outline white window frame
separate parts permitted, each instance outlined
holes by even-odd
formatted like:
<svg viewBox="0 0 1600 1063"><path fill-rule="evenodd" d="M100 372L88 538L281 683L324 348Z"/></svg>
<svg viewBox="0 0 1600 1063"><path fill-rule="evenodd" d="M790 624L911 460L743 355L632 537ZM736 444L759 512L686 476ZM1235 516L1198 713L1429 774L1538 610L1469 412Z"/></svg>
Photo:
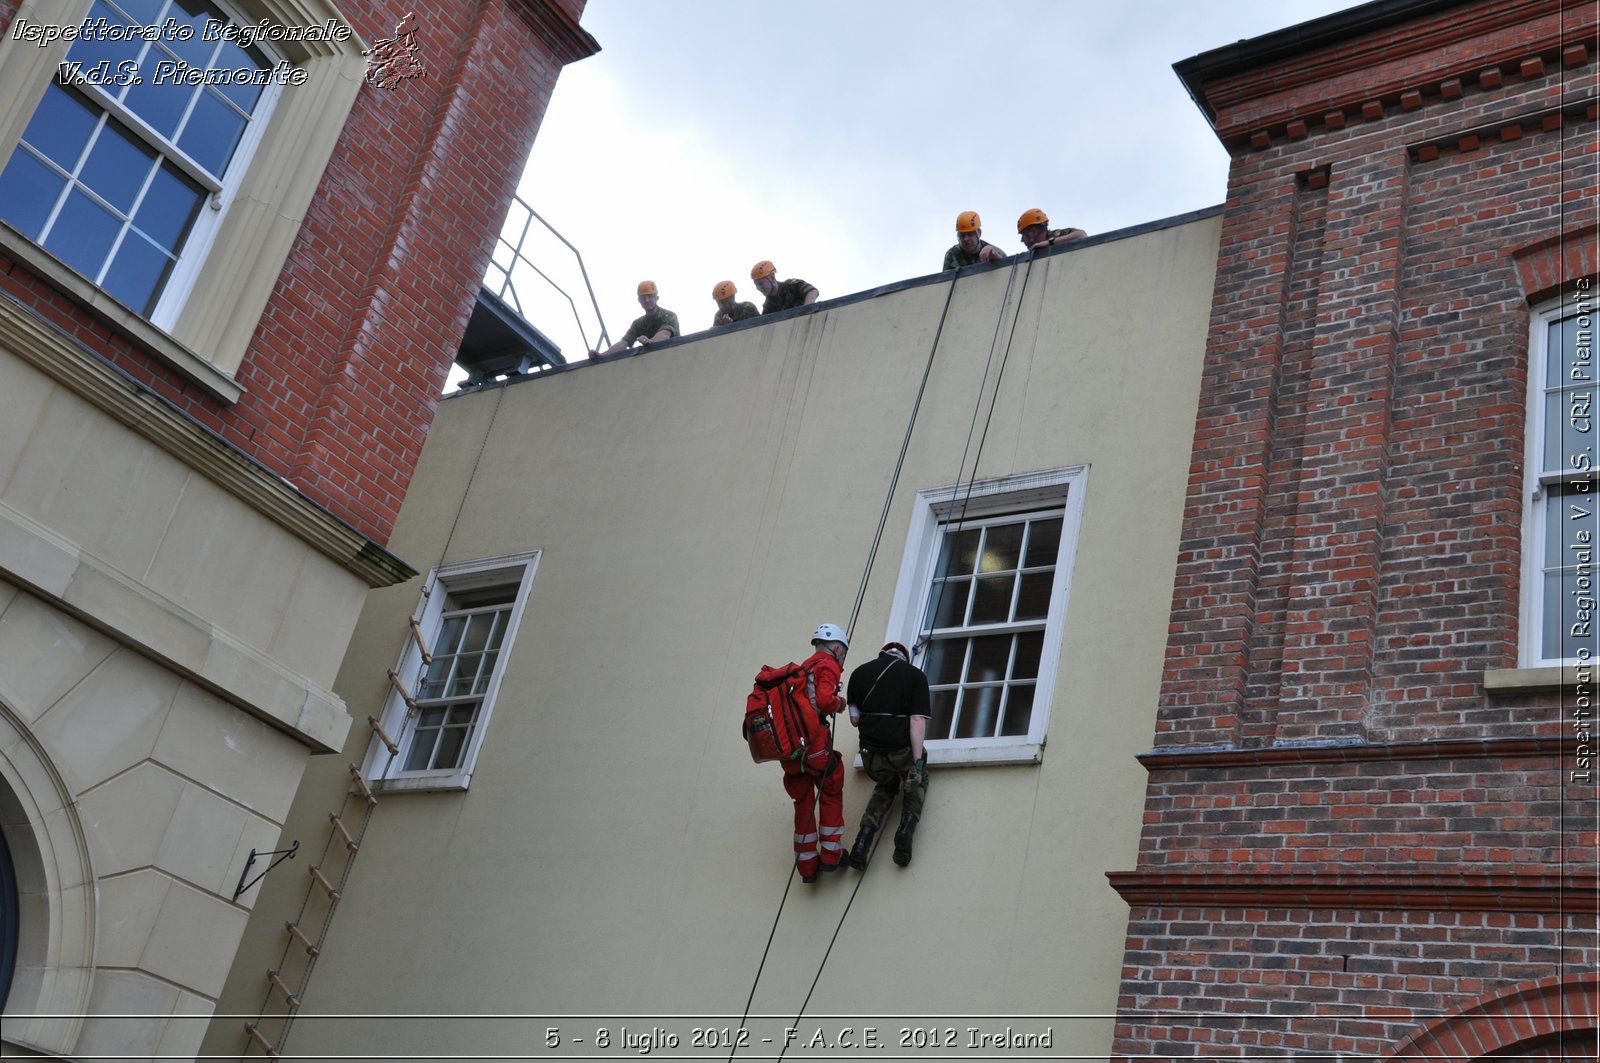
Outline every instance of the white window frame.
<svg viewBox="0 0 1600 1063"><path fill-rule="evenodd" d="M235 403L243 391L234 375L241 365L362 84L367 46L330 0L226 0L229 12L244 22L296 27L334 25L343 39L263 41L305 75L303 83L287 86L253 132L256 147L246 166L231 168L222 211L201 210L215 228L202 248L193 232L167 286L184 297L159 308L163 325L133 312L28 238L0 222L0 249L61 288L93 313L218 402ZM0 36L0 167L8 162L72 42L59 39L45 46L12 35L23 18L33 25L82 23L93 0L24 0L6 34Z"/></svg>
<svg viewBox="0 0 1600 1063"><path fill-rule="evenodd" d="M453 592L516 584L516 590L493 674L482 699L472 733L458 768L406 772L402 770L413 738L415 719L401 694L391 687L379 719L384 732L397 743L400 752L392 754L375 733L369 745L361 772L375 788L387 791L468 789L484 739L488 731L520 625L540 555L538 552L437 567L427 577L416 615L423 639L431 651L438 639L447 602ZM410 635L394 671L408 691L413 694L425 669L421 649Z"/></svg>
<svg viewBox="0 0 1600 1063"><path fill-rule="evenodd" d="M1063 522L1028 735L1022 736L930 740L925 744L930 764L957 765L1039 763L1046 742L1058 672L1066 664L1063 641L1088 476L1088 466L1074 466L973 483L919 491L915 501L885 640L916 646L942 538L941 529L949 522L1060 508ZM922 647L918 647L915 664L923 664Z"/></svg>
<svg viewBox="0 0 1600 1063"><path fill-rule="evenodd" d="M1544 582L1546 522L1545 506L1546 490L1550 484L1564 482L1570 486L1587 483L1590 518L1572 527L1567 537L1576 548L1587 545L1591 559L1595 548L1596 510L1600 508L1600 494L1594 493L1596 461L1600 461L1600 405L1600 384L1592 338L1596 307L1593 284L1571 286L1568 295L1535 308L1531 316L1528 347L1528 379L1521 577L1522 589L1519 641L1519 665L1526 668L1551 667L1594 663L1592 658L1546 656L1543 648ZM1569 390L1573 397L1583 396L1581 408L1562 403L1579 434L1572 437L1579 453L1587 452L1587 470L1569 460L1562 470L1547 470L1542 467L1545 430L1545 397L1548 389L1557 386L1547 380L1549 328L1554 322L1570 317L1589 318L1590 343L1589 374L1581 389ZM1595 571L1591 560L1589 600L1594 600ZM1580 532L1590 540L1586 544L1578 540Z"/></svg>
<svg viewBox="0 0 1600 1063"><path fill-rule="evenodd" d="M223 173L214 176L186 155L177 145L97 84L68 81L61 82L83 95L90 104L129 130L138 142L161 155L208 193L177 253L177 259L147 319L155 326L170 333L190 296L205 260L211 255L214 243L245 174L250 170L257 149L278 102L283 87L274 81L266 85ZM233 25L250 26L249 18L226 0L209 0ZM265 40L253 44L272 67L289 61ZM1 169L14 152L26 150L18 142L0 165ZM110 253L97 272L103 273L111 263ZM89 282L99 287L98 279L88 276Z"/></svg>

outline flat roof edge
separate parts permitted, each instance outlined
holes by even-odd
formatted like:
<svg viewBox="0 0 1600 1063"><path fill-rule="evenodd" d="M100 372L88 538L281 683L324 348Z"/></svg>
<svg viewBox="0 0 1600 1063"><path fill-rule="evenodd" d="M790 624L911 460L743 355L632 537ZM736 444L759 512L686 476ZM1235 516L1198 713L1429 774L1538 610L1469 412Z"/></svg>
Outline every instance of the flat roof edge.
<svg viewBox="0 0 1600 1063"><path fill-rule="evenodd" d="M443 396L443 401L531 381L605 362L619 361L685 345L706 338L763 326L768 323L870 300L905 290L940 283L952 278L1016 265L1026 260L1029 252L1020 252L996 262L978 264L951 271L941 271L905 279L769 315L762 315L717 328L702 330L640 348L633 348L597 359L586 359L551 366L538 372L457 390ZM1219 216L1225 208L1219 204L1114 230L1056 246L1038 254L1040 258L1073 253L1086 248L1133 238Z"/></svg>

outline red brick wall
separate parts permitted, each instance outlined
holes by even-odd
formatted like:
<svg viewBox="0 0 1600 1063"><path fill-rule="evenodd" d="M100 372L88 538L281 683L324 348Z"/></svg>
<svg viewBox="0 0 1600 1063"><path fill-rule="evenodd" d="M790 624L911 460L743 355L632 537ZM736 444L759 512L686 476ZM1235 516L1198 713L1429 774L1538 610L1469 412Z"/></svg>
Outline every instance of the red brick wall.
<svg viewBox="0 0 1600 1063"><path fill-rule="evenodd" d="M1138 868L1111 877L1130 904L1131 922L1115 1053L1130 1058L1281 1052L1380 1054L1431 1014L1526 980L1591 968L1596 960L1596 788L1571 782L1570 691L1485 692L1484 671L1517 666L1529 305L1593 272L1600 171L1594 3L1510 0L1437 6L1410 19L1303 36L1297 50L1188 69L1233 155L1160 704Z"/></svg>
<svg viewBox="0 0 1600 1063"><path fill-rule="evenodd" d="M1600 957L1592 947L1573 947L1572 940L1592 941L1592 921L1583 917L1482 912L1218 908L1176 908L1131 919L1116 1037L1118 1059L1332 1057L1375 1060L1437 1014L1442 1001L1480 997L1506 985L1541 979L1556 971L1589 972ZM1456 1063L1470 1056L1431 1056Z"/></svg>
<svg viewBox="0 0 1600 1063"><path fill-rule="evenodd" d="M498 231L561 67L550 25L580 15L584 0L509 0L429 5L361 0L340 6L364 40L389 37L406 12L418 11L418 53L428 73L391 91L364 85L237 376L246 393L230 407L185 389L185 383L18 264L0 257L0 288L25 302L224 439L292 482L312 499L382 544L392 527ZM10 22L17 4L0 0L0 34Z"/></svg>

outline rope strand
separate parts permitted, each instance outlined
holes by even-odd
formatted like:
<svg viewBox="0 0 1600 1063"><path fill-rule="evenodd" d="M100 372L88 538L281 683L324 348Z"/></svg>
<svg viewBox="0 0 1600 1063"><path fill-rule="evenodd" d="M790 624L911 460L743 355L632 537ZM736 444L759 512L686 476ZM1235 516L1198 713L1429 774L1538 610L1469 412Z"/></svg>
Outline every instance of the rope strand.
<svg viewBox="0 0 1600 1063"><path fill-rule="evenodd" d="M989 413L984 420L984 430L978 438L978 450L973 456L973 474L966 484L966 492L970 499L972 486L978 479L978 464L984 454L984 443L989 437L989 423L994 420L995 407L1000 403L1000 385L1005 377L1006 362L1011 359L1011 345L1016 337L1016 324L1022 313L1022 301L1027 295L1027 280L1034 270L1034 259L1030 258L1022 275L1022 287L1016 299L1016 314L1011 315L1011 331L1006 335L1005 352L1000 359L1000 369L995 375L995 395L989 401ZM863 871L861 876L856 877L856 883L834 928L834 937L830 937L813 979L792 1025L797 1029L805 1012L806 1006L811 1004L811 997L822 978L822 970L827 970L827 962L834 952L834 945L845 926L845 917L850 915L850 908L856 901L856 893L861 892L861 884L867 880ZM994 363L994 352L1000 338L1000 325L1005 319L1006 300L1011 298L1011 280L1007 279L1005 296L1000 303L1000 316L995 322L995 335L989 345L989 363ZM966 442L971 443L971 433L978 424L978 410L981 410L989 376L989 365L984 365L984 385L978 388L978 399L973 404L973 426L969 427ZM877 855L878 844L883 843L883 832L879 831L872 847L872 854ZM957 520L957 533L960 533L960 520L965 519L966 499L962 499L962 514ZM778 1057L781 1061L789 1047L787 1041L778 1052ZM966 463L966 449L962 448L962 468ZM954 481L960 491L960 471ZM944 583L939 588L939 597L944 596ZM872 856L868 856L866 864L872 863ZM1017 276L1014 270L1011 279Z"/></svg>

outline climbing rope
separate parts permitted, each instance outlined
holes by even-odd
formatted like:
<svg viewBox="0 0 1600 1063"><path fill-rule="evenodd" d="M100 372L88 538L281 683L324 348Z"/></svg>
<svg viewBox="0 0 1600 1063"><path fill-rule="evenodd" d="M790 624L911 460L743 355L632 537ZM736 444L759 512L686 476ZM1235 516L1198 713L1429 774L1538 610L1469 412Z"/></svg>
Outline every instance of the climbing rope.
<svg viewBox="0 0 1600 1063"><path fill-rule="evenodd" d="M908 449L944 326L952 300L957 277L952 276L923 372L871 545L863 574L850 615L846 631L847 639L852 635L868 583L898 480ZM792 865L779 906L740 1021L741 1029L746 1021L785 904L794 880L795 869ZM737 1050L736 1044L728 1055L731 1063Z"/></svg>
<svg viewBox="0 0 1600 1063"><path fill-rule="evenodd" d="M1006 364L1008 360L1028 281L1034 261L1031 256L1024 272L1023 283L1018 295L1017 310L1013 315L1006 345L996 377L994 392L989 404L989 412L985 420L984 429L979 438L977 450L974 455L972 473L967 483L967 497L960 501L955 533L959 534L961 522L964 518L966 502L975 481L983 447L998 399L999 392ZM978 413L982 406L983 395L986 389L989 371L992 366L1001 324L1004 320L1006 308L1012 281L1016 275L1014 269L1008 279L1006 291L1001 304L1001 310L996 322L996 328L984 374L975 403L973 416L963 453L956 481L957 490L959 494L961 479L961 472L965 467L966 455L971 443L972 434L976 427ZM858 877L834 930L812 982L791 1026L797 1028L825 968L849 911L864 881L864 874ZM874 841L868 860L869 867L883 836L881 830ZM787 1041L781 1048L777 1058L781 1060L788 1049ZM938 604L937 600L929 605L930 610L936 609ZM942 599L944 587L942 583L938 598ZM925 612L923 620L925 625L929 616ZM852 629L856 617L852 614ZM875 541L873 551L874 556L877 544ZM908 427L907 441L911 433ZM880 521L880 535L883 523ZM869 559L869 572L872 563ZM858 607L861 598L858 594ZM864 576L863 591L866 584ZM919 632L924 629L919 626Z"/></svg>
<svg viewBox="0 0 1600 1063"><path fill-rule="evenodd" d="M873 568L912 437L954 293L957 277L952 277L913 404L868 553L863 573L851 610L846 630L847 638L853 636ZM982 379L976 399L955 482L959 492L983 400L999 344L998 340L1017 272L1014 268L1009 270ZM1012 316L1011 327L1002 357L989 410L974 458L972 476L968 479L967 494L969 498L998 396L1006 362L1009 356L1022 303L1033 264L1031 257L1024 271L1022 287L1019 292L1017 313ZM818 969L794 1021L795 1026L804 1014L851 908L864 880L864 876L858 876L819 965ZM740 1021L741 1029L746 1021L785 905L794 879L795 870L792 866L790 873ZM958 508L957 533L966 507L966 498L962 498ZM869 864L883 838L881 832L874 842ZM777 1057L781 1060L789 1045L785 1044ZM728 1057L731 1063L737 1051L736 1044ZM929 608L937 607L936 601ZM941 597L945 588L941 585Z"/></svg>

